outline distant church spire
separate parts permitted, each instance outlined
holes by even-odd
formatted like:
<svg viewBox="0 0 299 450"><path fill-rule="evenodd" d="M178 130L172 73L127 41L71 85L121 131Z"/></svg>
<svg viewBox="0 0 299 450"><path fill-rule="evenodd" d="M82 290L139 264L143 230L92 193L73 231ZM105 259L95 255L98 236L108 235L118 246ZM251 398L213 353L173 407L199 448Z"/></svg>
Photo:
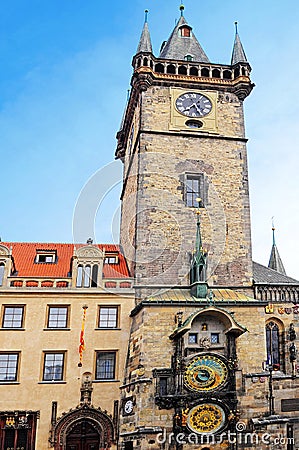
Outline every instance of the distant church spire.
<svg viewBox="0 0 299 450"><path fill-rule="evenodd" d="M144 52L153 53L150 35L148 24L148 10L145 10L145 20L142 32L137 50L137 53Z"/></svg>
<svg viewBox="0 0 299 450"><path fill-rule="evenodd" d="M272 228L273 240L270 258L269 260L268 267L284 275L286 275L285 269L278 251L275 240L275 231L274 222L272 222Z"/></svg>
<svg viewBox="0 0 299 450"><path fill-rule="evenodd" d="M236 21L235 23L236 32L235 34L235 38L232 55L231 61L231 65L234 65L241 62L247 62L247 60L244 49L241 42L238 32L238 26L237 28L238 23Z"/></svg>
<svg viewBox="0 0 299 450"><path fill-rule="evenodd" d="M167 59L182 60L192 60L198 62L209 62L208 58L192 31L192 27L188 24L184 16L184 6L182 3L180 6L181 16L168 40L162 46L159 58Z"/></svg>

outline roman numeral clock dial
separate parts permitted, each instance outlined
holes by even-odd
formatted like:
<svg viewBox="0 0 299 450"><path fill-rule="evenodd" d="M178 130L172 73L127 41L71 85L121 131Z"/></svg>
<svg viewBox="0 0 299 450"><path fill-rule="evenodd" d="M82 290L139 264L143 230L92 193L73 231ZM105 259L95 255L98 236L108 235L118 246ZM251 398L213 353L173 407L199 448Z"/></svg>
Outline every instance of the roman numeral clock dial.
<svg viewBox="0 0 299 450"><path fill-rule="evenodd" d="M188 92L181 95L177 98L175 104L177 111L186 116L193 118L197 118L207 116L211 112L212 108L212 104L209 98L199 93Z"/></svg>

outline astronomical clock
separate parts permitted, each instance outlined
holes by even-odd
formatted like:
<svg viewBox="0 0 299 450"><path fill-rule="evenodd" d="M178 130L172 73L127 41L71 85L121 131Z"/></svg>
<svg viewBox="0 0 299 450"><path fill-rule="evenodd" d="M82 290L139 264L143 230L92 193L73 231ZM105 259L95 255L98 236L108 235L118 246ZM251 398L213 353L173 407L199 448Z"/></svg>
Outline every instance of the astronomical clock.
<svg viewBox="0 0 299 450"><path fill-rule="evenodd" d="M221 314L225 314L222 310L218 312L216 308L212 308L212 312L200 315L194 319L192 324L186 320L186 325L180 325L171 337L174 341L175 347L175 352L172 359L172 367L168 369L156 369L153 374L156 379L156 402L160 407L174 410L174 433L195 433L199 435L211 435L225 433L229 428L233 430L238 419L235 372L236 368L236 337L244 331L232 320L230 329L226 330ZM189 103L182 102L189 111ZM198 105L203 100L199 98Z"/></svg>
<svg viewBox="0 0 299 450"><path fill-rule="evenodd" d="M182 411L182 425L187 427L192 432L203 434L213 434L222 431L226 424L229 413L229 409L223 399L223 395L217 396L217 393L223 391L228 384L230 370L229 365L225 358L222 356L211 353L202 353L189 361L186 365L183 375L183 382L189 402L189 406Z"/></svg>

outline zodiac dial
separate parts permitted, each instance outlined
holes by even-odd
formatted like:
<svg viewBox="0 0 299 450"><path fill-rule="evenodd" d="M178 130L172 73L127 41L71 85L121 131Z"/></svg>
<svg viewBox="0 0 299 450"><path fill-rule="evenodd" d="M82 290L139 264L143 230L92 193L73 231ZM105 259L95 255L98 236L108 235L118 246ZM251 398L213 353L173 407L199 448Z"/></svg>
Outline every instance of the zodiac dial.
<svg viewBox="0 0 299 450"><path fill-rule="evenodd" d="M227 381L228 375L228 370L226 364L218 356L211 354L204 354L193 359L186 368L184 376L184 386L190 390L198 392L201 391L210 391L218 389L224 386Z"/></svg>
<svg viewBox="0 0 299 450"><path fill-rule="evenodd" d="M189 429L197 433L210 434L215 433L218 431L224 426L226 417L225 413L222 407L215 403L203 403L205 404L200 404L191 409L188 415L187 424Z"/></svg>

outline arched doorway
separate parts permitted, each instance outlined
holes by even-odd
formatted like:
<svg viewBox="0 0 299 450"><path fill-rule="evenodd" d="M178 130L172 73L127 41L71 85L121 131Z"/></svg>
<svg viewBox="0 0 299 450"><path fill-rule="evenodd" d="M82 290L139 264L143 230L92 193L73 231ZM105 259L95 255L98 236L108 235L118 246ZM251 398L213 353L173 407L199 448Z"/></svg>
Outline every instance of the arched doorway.
<svg viewBox="0 0 299 450"><path fill-rule="evenodd" d="M66 450L97 450L102 447L101 445L101 437L98 432L92 424L88 420L84 419L74 425L72 429L68 433L66 437Z"/></svg>
<svg viewBox="0 0 299 450"><path fill-rule="evenodd" d="M52 432L53 434L53 438L51 442L55 450L109 450L114 440L115 433L112 418L103 410L94 408L93 406L84 404L74 410L71 410L67 413L63 414L61 418L55 424Z"/></svg>

